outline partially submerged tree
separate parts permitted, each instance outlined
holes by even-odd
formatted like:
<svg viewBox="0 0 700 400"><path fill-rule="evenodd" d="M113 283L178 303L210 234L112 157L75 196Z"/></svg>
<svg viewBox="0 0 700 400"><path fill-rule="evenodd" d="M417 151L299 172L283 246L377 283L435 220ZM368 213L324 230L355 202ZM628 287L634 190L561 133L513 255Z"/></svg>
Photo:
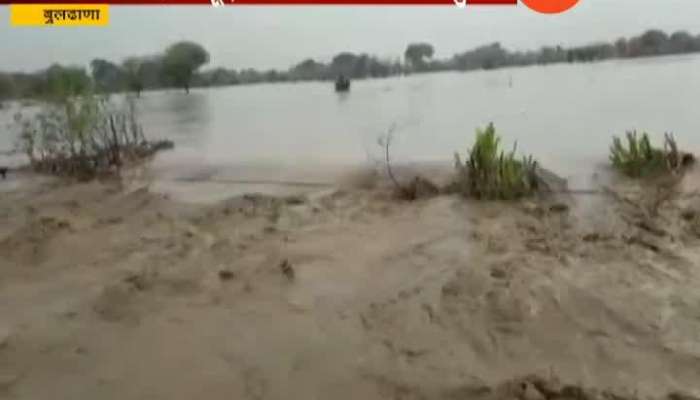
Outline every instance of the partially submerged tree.
<svg viewBox="0 0 700 400"><path fill-rule="evenodd" d="M404 54L406 62L409 66L415 70L420 71L424 70L426 65L426 60L432 58L434 54L434 49L432 45L428 43L412 43L407 46Z"/></svg>
<svg viewBox="0 0 700 400"><path fill-rule="evenodd" d="M200 45L193 42L184 41L171 45L166 51L163 60L163 66L165 75L169 78L174 85L184 88L188 94L192 79L196 70L203 65L209 62L209 53Z"/></svg>
<svg viewBox="0 0 700 400"><path fill-rule="evenodd" d="M508 52L502 47L500 43L496 42L488 45L478 47L468 51L454 55L452 59L452 63L454 67L460 70L487 69L492 69L507 65ZM529 61L534 63L534 60Z"/></svg>
<svg viewBox="0 0 700 400"><path fill-rule="evenodd" d="M126 84L129 90L135 93L139 98L141 92L145 89L151 89L163 87L163 57L156 55L156 56L136 57L127 58L123 63L123 68L125 75Z"/></svg>
<svg viewBox="0 0 700 400"><path fill-rule="evenodd" d="M290 74L293 79L305 80L320 79L327 75L327 66L320 62L315 61L314 59L308 58L290 68Z"/></svg>
<svg viewBox="0 0 700 400"><path fill-rule="evenodd" d="M92 83L84 68L79 67L63 66L54 64L45 71L45 85L42 96L52 101L60 101L66 97L73 96L77 96L85 93L91 90Z"/></svg>
<svg viewBox="0 0 700 400"><path fill-rule="evenodd" d="M167 141L151 142L147 141L138 122L134 103L132 97L127 97L125 105L119 105L88 92L77 95L65 96L44 104L38 112L28 117L18 114L14 118L19 127L18 150L25 152L33 169L38 172L74 177L81 179L89 179L103 173L118 173L124 162L142 159L151 155L159 150L172 147L172 142Z"/></svg>
<svg viewBox="0 0 700 400"><path fill-rule="evenodd" d="M341 75L348 77L353 75L356 65L358 61L358 56L353 53L349 52L343 52L334 56L329 67L331 77L335 77Z"/></svg>
<svg viewBox="0 0 700 400"><path fill-rule="evenodd" d="M125 89L126 78L124 70L118 65L103 59L93 59L90 64L92 77L97 90L104 93L117 92Z"/></svg>
<svg viewBox="0 0 700 400"><path fill-rule="evenodd" d="M139 58L131 57L126 59L123 63L123 68L125 72L125 76L126 84L129 90L135 93L139 98L144 87L141 71L142 62Z"/></svg>

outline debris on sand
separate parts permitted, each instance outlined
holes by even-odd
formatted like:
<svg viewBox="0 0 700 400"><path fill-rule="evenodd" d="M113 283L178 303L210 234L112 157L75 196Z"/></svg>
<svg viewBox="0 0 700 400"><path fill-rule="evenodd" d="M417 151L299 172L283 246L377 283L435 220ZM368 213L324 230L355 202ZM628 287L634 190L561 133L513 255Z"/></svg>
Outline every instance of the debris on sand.
<svg viewBox="0 0 700 400"><path fill-rule="evenodd" d="M124 219L123 217L115 216L113 217L99 218L96 225L113 225L122 223Z"/></svg>
<svg viewBox="0 0 700 400"><path fill-rule="evenodd" d="M662 251L661 247L653 243L649 242L649 241L638 236L632 236L627 239L628 244L635 244L647 249L653 252L658 253Z"/></svg>
<svg viewBox="0 0 700 400"><path fill-rule="evenodd" d="M0 326L0 349L2 349L7 346L10 336L10 331L7 327Z"/></svg>
<svg viewBox="0 0 700 400"><path fill-rule="evenodd" d="M440 192L439 188L434 183L427 179L417 175L408 185L397 188L396 194L399 198L412 201L420 199L433 197L439 194Z"/></svg>
<svg viewBox="0 0 700 400"><path fill-rule="evenodd" d="M123 281L131 286L134 290L141 291L148 289L151 285L144 273L137 274L133 274L128 276Z"/></svg>
<svg viewBox="0 0 700 400"><path fill-rule="evenodd" d="M651 221L646 220L644 221L639 221L634 223L634 225L643 230L655 236L660 237L670 236L666 231L657 227L653 226Z"/></svg>
<svg viewBox="0 0 700 400"><path fill-rule="evenodd" d="M696 211L691 209L686 209L688 210L683 210L680 215L681 215L681 218L687 221L690 221L695 219L697 215Z"/></svg>
<svg viewBox="0 0 700 400"><path fill-rule="evenodd" d="M290 262L286 259L285 259L280 263L280 267L279 265L281 271L289 280L293 280L295 277L295 272Z"/></svg>
<svg viewBox="0 0 700 400"><path fill-rule="evenodd" d="M667 399L670 400L700 400L700 398L697 397L686 393L678 392L672 392L667 395Z"/></svg>
<svg viewBox="0 0 700 400"><path fill-rule="evenodd" d="M218 273L220 280L225 281L231 280L235 278L235 273L231 271L227 270L220 270Z"/></svg>
<svg viewBox="0 0 700 400"><path fill-rule="evenodd" d="M466 398L480 400L572 400L636 400L640 398L634 393L621 393L616 391L591 388L570 384L564 384L555 376L546 378L538 375L531 375L510 380L495 386L481 385L464 387L454 393L470 393ZM657 400L699 400L698 398L689 394L678 392L672 392L663 397L657 398ZM455 398L455 395L447 397Z"/></svg>
<svg viewBox="0 0 700 400"><path fill-rule="evenodd" d="M568 211L570 207L566 204L562 203L555 203L550 206L549 209L552 212L559 213L563 213Z"/></svg>
<svg viewBox="0 0 700 400"><path fill-rule="evenodd" d="M568 189L568 181L549 170L537 165L534 171L535 178L538 190L542 192L557 193L565 193Z"/></svg>
<svg viewBox="0 0 700 400"><path fill-rule="evenodd" d="M9 389L18 381L20 377L18 375L10 374L0 374L0 393Z"/></svg>
<svg viewBox="0 0 700 400"><path fill-rule="evenodd" d="M585 242L596 242L600 240L601 239L601 235L599 233L596 232L584 234L581 239Z"/></svg>
<svg viewBox="0 0 700 400"><path fill-rule="evenodd" d="M304 196L300 195L291 195L293 196L288 196L284 198L284 202L288 205L300 205L306 203L307 199Z"/></svg>
<svg viewBox="0 0 700 400"><path fill-rule="evenodd" d="M133 288L123 284L113 284L104 286L101 292L93 304L93 309L101 319L110 322L137 322L139 319L139 310L133 298L134 293Z"/></svg>
<svg viewBox="0 0 700 400"><path fill-rule="evenodd" d="M62 219L58 219L53 217L48 216L46 217L42 217L38 220L41 227L47 230L54 230L67 229L71 228L71 224L67 221Z"/></svg>
<svg viewBox="0 0 700 400"><path fill-rule="evenodd" d="M526 213L534 216L539 218L545 215L545 210L539 205L532 201L527 200L529 201L524 201L522 205L522 210Z"/></svg>

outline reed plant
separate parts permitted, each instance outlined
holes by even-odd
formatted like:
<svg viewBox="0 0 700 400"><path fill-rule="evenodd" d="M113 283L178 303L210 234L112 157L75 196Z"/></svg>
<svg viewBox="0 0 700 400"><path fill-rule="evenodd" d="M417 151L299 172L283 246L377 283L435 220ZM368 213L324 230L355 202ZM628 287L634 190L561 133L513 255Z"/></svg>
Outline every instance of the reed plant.
<svg viewBox="0 0 700 400"><path fill-rule="evenodd" d="M455 153L455 165L457 173L457 183L459 191L468 196L483 199L501 199L505 200L514 199L530 195L537 190L537 161L531 156L518 157L516 153L517 149L517 142L511 151L507 152L501 149L501 139L497 134L494 126L491 122L485 129L477 129L474 144L468 152L468 159L463 163L458 153Z"/></svg>
<svg viewBox="0 0 700 400"><path fill-rule="evenodd" d="M664 144L662 148L652 146L648 133L639 134L635 131L627 131L624 142L620 137L613 137L613 142L610 148L610 160L613 167L625 175L634 178L646 177L663 173L676 172L694 160L692 155L683 153L679 150L675 139L672 134L666 133L664 137Z"/></svg>

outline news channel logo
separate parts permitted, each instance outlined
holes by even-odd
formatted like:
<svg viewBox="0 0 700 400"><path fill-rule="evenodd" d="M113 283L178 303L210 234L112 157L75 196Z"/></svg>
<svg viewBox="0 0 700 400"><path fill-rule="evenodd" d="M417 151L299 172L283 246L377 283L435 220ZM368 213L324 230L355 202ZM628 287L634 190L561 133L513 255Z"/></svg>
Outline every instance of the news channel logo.
<svg viewBox="0 0 700 400"><path fill-rule="evenodd" d="M575 6L580 0L519 0L523 3L530 9L540 13L549 14L558 14L569 10ZM454 4L459 8L464 8L471 2L468 0L454 0ZM515 2L510 2L506 0L502 1L495 0L489 4L518 4ZM488 4L484 2L479 2L479 4Z"/></svg>

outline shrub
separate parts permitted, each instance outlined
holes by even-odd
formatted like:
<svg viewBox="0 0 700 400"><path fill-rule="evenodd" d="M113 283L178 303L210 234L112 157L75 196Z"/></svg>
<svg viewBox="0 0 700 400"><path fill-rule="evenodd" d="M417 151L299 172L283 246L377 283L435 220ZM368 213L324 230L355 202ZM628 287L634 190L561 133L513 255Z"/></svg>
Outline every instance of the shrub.
<svg viewBox="0 0 700 400"><path fill-rule="evenodd" d="M518 160L516 156L517 143L508 154L500 149L501 141L495 130L494 126L491 122L485 129L477 129L475 142L469 153L469 158L463 164L458 153L455 153L455 163L457 174L457 189L466 195L484 199L514 199L532 194L538 188L536 175L537 163L530 155Z"/></svg>
<svg viewBox="0 0 700 400"><path fill-rule="evenodd" d="M159 150L172 147L172 143L168 141L154 142L147 141L138 122L133 99L127 98L126 105L116 105L107 99L88 94L62 98L49 103L42 104L39 110L29 117L19 114L15 115L15 122L21 127L17 147L26 154L33 169L39 172L89 179L101 173L117 173L124 162L145 158Z"/></svg>
<svg viewBox="0 0 700 400"><path fill-rule="evenodd" d="M610 160L614 168L630 177L637 178L665 172L675 172L694 161L693 155L679 151L674 136L668 133L664 134L664 145L663 149L652 147L649 136L646 132L639 136L636 131L627 131L626 135L626 146L619 137L613 137L613 142L610 148Z"/></svg>

